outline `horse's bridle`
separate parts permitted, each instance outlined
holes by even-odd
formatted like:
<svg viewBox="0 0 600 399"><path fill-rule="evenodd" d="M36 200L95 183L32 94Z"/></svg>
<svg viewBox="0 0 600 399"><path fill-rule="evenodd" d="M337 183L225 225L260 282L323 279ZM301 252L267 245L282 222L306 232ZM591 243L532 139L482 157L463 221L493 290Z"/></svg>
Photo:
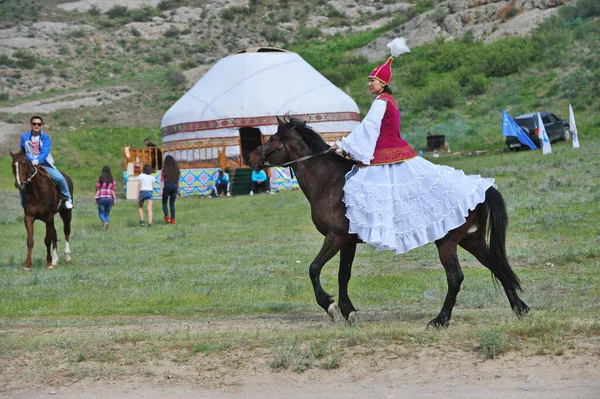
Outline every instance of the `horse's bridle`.
<svg viewBox="0 0 600 399"><path fill-rule="evenodd" d="M31 181L35 176L38 172L38 169L33 163L31 164L34 170L34 172L28 176L28 178L22 183L19 181L18 170L15 176L16 179L18 184L15 184L15 185L19 190L23 190L18 186L24 186L31 182Z"/></svg>
<svg viewBox="0 0 600 399"><path fill-rule="evenodd" d="M331 151L329 148L318 153L305 156L277 165L271 164L266 160L266 156L279 151L285 148L281 142L277 147L268 151L264 151L264 144L262 145L261 154L261 159L259 163L263 167L286 167L295 163L304 161L317 156L323 155Z"/></svg>

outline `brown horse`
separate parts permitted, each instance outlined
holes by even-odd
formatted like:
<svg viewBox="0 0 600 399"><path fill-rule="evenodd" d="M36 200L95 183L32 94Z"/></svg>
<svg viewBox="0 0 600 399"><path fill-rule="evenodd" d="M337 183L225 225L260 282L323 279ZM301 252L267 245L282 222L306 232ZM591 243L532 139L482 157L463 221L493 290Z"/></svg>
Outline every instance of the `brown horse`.
<svg viewBox="0 0 600 399"><path fill-rule="evenodd" d="M15 154L10 152L12 159L12 169L15 180L15 187L20 190L24 212L24 221L27 232L27 255L24 270L30 271L32 263L31 256L34 243L34 220L42 220L46 226L46 233L44 241L47 249L47 267L52 268L58 264L57 241L57 234L54 223L54 215L58 212L63 220L66 245L64 253L66 262L71 263L71 253L69 245L70 227L72 216L72 210L64 208L61 203L59 191L43 167L35 167L22 151ZM71 179L63 173L70 192L73 193L73 185Z"/></svg>
<svg viewBox="0 0 600 399"><path fill-rule="evenodd" d="M301 188L310 203L313 222L319 232L325 236L325 241L319 253L308 269L317 303L335 320L340 311L347 321L355 317L355 309L347 293L357 243L361 242L357 235L349 233L349 222L345 215L346 209L343 199L343 190L346 175L355 163L329 151L329 145L302 121L290 118L279 121L278 131L265 143L250 154L250 164L259 169L266 166L291 166ZM508 218L502 195L493 186L487 190L485 201L470 211L463 225L450 231L436 242L440 260L446 271L448 287L447 295L439 315L427 324L436 327L448 326L463 277L457 255L458 245L474 255L493 275L502 285L514 312L519 315L529 312L529 307L519 298L520 282L508 263L505 247L505 239L508 223ZM340 256L338 277L339 289L339 307L320 285L320 274L323 266L339 252ZM490 245L486 244L486 227L489 218L490 227Z"/></svg>

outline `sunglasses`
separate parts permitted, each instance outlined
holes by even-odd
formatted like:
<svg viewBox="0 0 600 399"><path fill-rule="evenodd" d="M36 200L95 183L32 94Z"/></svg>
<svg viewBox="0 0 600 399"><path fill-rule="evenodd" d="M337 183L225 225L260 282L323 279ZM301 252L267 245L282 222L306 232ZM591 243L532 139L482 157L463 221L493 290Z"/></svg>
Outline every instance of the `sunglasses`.
<svg viewBox="0 0 600 399"><path fill-rule="evenodd" d="M41 126L44 124L40 123L31 123L32 126Z"/></svg>

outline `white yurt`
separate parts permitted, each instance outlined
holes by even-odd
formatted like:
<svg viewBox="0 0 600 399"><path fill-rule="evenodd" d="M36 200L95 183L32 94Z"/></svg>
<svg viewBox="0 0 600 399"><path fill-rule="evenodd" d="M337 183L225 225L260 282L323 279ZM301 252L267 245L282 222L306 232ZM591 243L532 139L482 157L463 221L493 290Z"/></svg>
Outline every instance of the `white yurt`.
<svg viewBox="0 0 600 399"><path fill-rule="evenodd" d="M359 109L354 100L328 80L296 53L274 48L258 48L244 50L221 59L186 93L166 112L162 119L161 127L164 153L171 154L179 161L195 163L219 158L221 167L226 158L227 167L244 167L248 155L278 129L275 116L289 115L304 120L329 143L349 133L360 121Z"/></svg>

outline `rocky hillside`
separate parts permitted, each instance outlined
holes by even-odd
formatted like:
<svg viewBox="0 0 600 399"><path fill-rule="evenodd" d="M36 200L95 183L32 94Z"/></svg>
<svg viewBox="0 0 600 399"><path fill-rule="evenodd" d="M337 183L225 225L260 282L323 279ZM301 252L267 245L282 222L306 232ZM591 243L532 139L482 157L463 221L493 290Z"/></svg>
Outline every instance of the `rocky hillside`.
<svg viewBox="0 0 600 399"><path fill-rule="evenodd" d="M241 49L268 46L290 48L326 40L335 35L347 35L362 32L377 39L354 51L371 61L386 58L386 43L393 37L406 35L411 48L438 40L473 39L492 41L502 37L526 34L542 20L557 12L559 5L577 0L407 0L403 2L388 0L127 0L83 0L66 2L62 0L3 0L0 6L0 145L27 127L27 118L33 113L41 113L51 121L71 129L90 124L117 126L158 126L163 113L220 58Z"/></svg>
<svg viewBox="0 0 600 399"><path fill-rule="evenodd" d="M334 34L367 30L385 26L396 27L358 52L373 60L385 57L385 43L394 36L405 35L412 47L440 39L450 40L469 35L476 39L491 40L511 35L526 34L541 20L555 13L562 0L450 0L442 2L415 0L403 3L383 0L278 1L218 0L195 1L175 0L83 0L65 3L49 0L42 8L38 16L31 21L23 21L16 17L5 19L0 34L0 82L4 98L12 99L53 89L70 89L128 74L140 73L157 65L177 65L187 72L190 83L195 82L207 68L218 59L239 49L263 46L286 46L298 40L320 40ZM9 1L3 7L12 7L12 13L19 13L20 7L43 2Z"/></svg>

